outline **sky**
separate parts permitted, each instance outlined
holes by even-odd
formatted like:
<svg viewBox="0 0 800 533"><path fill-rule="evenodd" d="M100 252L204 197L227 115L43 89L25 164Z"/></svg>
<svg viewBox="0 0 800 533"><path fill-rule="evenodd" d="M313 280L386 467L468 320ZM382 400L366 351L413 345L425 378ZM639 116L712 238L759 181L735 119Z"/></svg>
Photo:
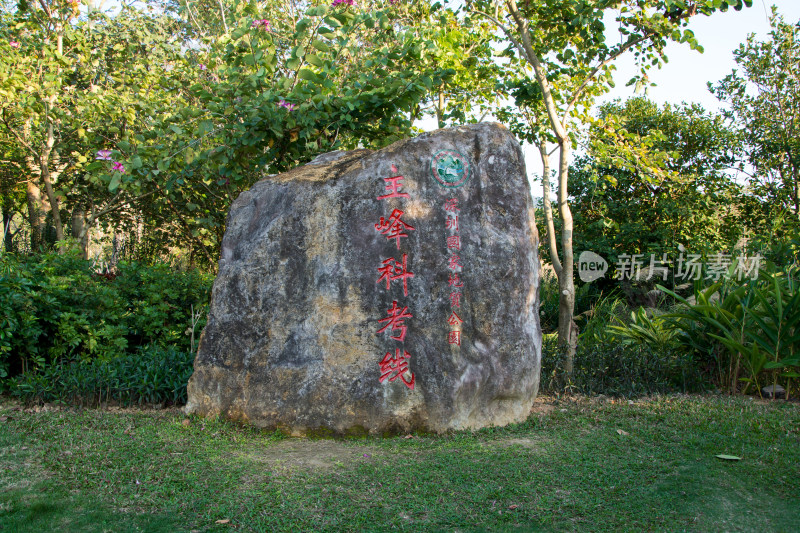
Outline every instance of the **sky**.
<svg viewBox="0 0 800 533"><path fill-rule="evenodd" d="M659 103L697 102L709 110L720 109L722 104L708 91L707 82L717 83L736 67L732 52L747 39L748 34L755 33L760 40L765 40L770 30L768 19L771 5L775 5L786 22L798 22L800 18L800 0L754 0L752 8L746 8L738 12L733 10L708 17L702 16L694 17L689 25L705 51L701 54L692 50L685 44L670 44L667 48L668 63L660 70L651 70L650 79L658 86L649 88L646 96ZM615 80L617 87L603 101L619 98L625 99L634 96L633 87L623 86L636 72L631 58L627 57L618 60Z"/></svg>
<svg viewBox="0 0 800 533"><path fill-rule="evenodd" d="M702 16L694 17L689 26L705 50L702 54L692 50L685 44L668 44L666 51L669 62L660 69L651 69L649 79L657 85L648 88L646 96L660 104L669 103L698 103L710 111L721 109L723 105L708 89L707 82L717 83L736 67L732 52L754 32L761 41L767 39L770 29L768 19L771 4L776 6L786 22L797 23L800 19L800 0L753 0L753 6L739 11L719 12L710 17ZM616 63L617 70L614 77L616 87L599 102L609 101L617 98L626 99L635 96L634 87L625 87L625 83L636 73L632 57L622 57ZM529 178L538 178L541 173L541 164L537 149L523 145ZM532 186L533 197L542 197L541 184Z"/></svg>

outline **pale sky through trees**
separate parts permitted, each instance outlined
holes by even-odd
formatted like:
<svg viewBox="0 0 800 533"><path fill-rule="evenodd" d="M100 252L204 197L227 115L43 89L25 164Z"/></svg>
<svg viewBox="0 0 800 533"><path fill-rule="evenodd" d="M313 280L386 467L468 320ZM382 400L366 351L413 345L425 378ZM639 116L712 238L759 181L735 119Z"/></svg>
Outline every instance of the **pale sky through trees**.
<svg viewBox="0 0 800 533"><path fill-rule="evenodd" d="M708 81L716 84L736 67L732 54L747 38L748 34L755 33L759 40L767 40L770 29L769 22L770 6L775 5L786 23L798 23L800 19L800 0L753 0L753 6L739 11L716 12L712 17L698 16L693 18L689 27L695 34L704 49L702 54L692 50L685 44L669 43L666 50L669 62L660 69L654 68L649 72L649 79L657 85L647 88L647 92L634 93L634 86L624 86L636 72L632 56L622 58L616 62L617 70L614 76L616 87L599 101L604 102L644 95L660 104L699 103L708 111L720 110L724 106L707 88ZM523 145L526 167L531 181L540 179L541 174L541 164L538 152L533 146ZM534 198L542 198L541 181L531 185Z"/></svg>
<svg viewBox="0 0 800 533"><path fill-rule="evenodd" d="M749 33L755 33L761 41L766 39L770 30L768 17L771 12L770 6L774 4L787 23L797 23L800 19L800 0L754 0L752 7L737 11L732 10L722 13L715 13L712 17L698 16L693 18L689 27L693 31L704 49L702 54L692 50L688 46L670 43L667 47L669 62L661 70L655 69L650 72L650 79L658 85L647 90L647 97L659 103L698 103L709 110L719 109L722 105L709 91L706 84L710 82L715 84L734 69L733 51L746 40ZM616 87L603 101L612 100L616 98L626 99L634 95L633 86L625 88L625 84L635 72L632 56L618 60L615 77Z"/></svg>

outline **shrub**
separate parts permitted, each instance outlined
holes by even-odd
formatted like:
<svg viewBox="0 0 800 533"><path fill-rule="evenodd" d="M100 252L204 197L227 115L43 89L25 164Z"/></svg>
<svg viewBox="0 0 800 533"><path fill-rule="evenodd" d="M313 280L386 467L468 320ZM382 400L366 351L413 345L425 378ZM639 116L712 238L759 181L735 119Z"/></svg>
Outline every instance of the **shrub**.
<svg viewBox="0 0 800 533"><path fill-rule="evenodd" d="M691 302L663 288L681 304L670 317L683 347L713 361L717 366L720 384L730 388L731 393L736 392L738 383L745 383L744 392L753 384L760 394L761 385L768 381L777 384L779 380L788 387L800 376L800 283L798 276L800 269L795 262L780 267L768 260L760 269L758 278L739 280L731 276L695 293L695 301Z"/></svg>
<svg viewBox="0 0 800 533"><path fill-rule="evenodd" d="M73 255L48 254L26 258L5 254L0 256L0 307L5 311L0 318L0 385L6 388L14 387L14 376L23 375L18 381L22 396L31 399L45 397L47 387L63 387L58 383L33 387L41 379L62 376L63 368L71 369L63 378L80 380L105 364L131 363L144 354L168 354L180 352L191 358L193 332L199 332L205 324L204 316L193 321L191 311L204 308L210 297L212 276L196 271L175 271L164 265L147 266L136 263L121 263L113 274L97 275L92 269L91 263ZM91 370L74 370L82 365ZM29 392L30 386L39 392Z"/></svg>
<svg viewBox="0 0 800 533"><path fill-rule="evenodd" d="M186 386L192 372L193 354L170 347L149 346L140 348L134 353L124 353L106 360L73 361L65 364L53 364L38 372L28 372L18 377L13 393L27 402L51 402L85 406L98 405L103 402L116 402L123 406L135 404L181 404L186 402Z"/></svg>
<svg viewBox="0 0 800 533"><path fill-rule="evenodd" d="M588 317L580 335L574 362L573 374L568 382L562 382L564 357L557 345L556 334L544 335L542 354L542 390L558 393L563 391L629 397L673 391L701 391L705 382L700 366L690 353L678 349L677 343L663 342L663 337L669 338L667 327L661 319L647 317L643 310L633 312L627 320L622 320L628 308L624 301L615 296L603 298L584 315ZM638 335L660 339L659 345L645 342ZM625 331L635 332L634 336L626 336Z"/></svg>

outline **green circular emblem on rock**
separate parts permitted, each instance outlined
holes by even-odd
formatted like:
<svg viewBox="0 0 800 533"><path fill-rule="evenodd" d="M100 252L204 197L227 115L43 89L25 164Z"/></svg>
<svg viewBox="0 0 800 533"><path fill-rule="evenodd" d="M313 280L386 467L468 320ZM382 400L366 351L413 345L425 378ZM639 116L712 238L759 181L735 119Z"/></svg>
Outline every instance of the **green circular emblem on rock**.
<svg viewBox="0 0 800 533"><path fill-rule="evenodd" d="M457 188L462 186L468 181L469 175L469 164L464 156L457 151L447 150L443 150L435 153L431 161L431 171L433 176L440 185L447 188Z"/></svg>

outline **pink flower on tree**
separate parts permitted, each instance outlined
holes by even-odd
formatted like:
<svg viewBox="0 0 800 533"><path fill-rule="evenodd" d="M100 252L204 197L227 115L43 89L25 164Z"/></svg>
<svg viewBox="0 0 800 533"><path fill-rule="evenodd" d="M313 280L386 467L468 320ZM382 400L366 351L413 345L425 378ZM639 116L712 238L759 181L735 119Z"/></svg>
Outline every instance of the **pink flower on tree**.
<svg viewBox="0 0 800 533"><path fill-rule="evenodd" d="M254 20L251 25L251 27L255 28L259 28L263 30L268 32L271 31L271 25L270 21L265 19L260 19L262 20Z"/></svg>
<svg viewBox="0 0 800 533"><path fill-rule="evenodd" d="M207 70L207 68L204 64L200 63L199 65L199 69L203 71L206 70Z"/></svg>
<svg viewBox="0 0 800 533"><path fill-rule="evenodd" d="M16 41L9 41L9 44L11 47L16 49L20 47L20 43Z"/></svg>
<svg viewBox="0 0 800 533"><path fill-rule="evenodd" d="M333 0L332 4L330 4L334 7L340 5L354 6L355 4L355 0Z"/></svg>
<svg viewBox="0 0 800 533"><path fill-rule="evenodd" d="M119 162L114 162L114 164L112 168L112 170L117 171L121 173L125 173L125 168L123 164Z"/></svg>
<svg viewBox="0 0 800 533"><path fill-rule="evenodd" d="M280 100L277 105L281 107L283 107L291 111L296 107L296 104L287 102L284 99L280 99Z"/></svg>
<svg viewBox="0 0 800 533"><path fill-rule="evenodd" d="M112 152L111 150L100 150L96 152L96 156L95 159L98 160L111 160L111 156Z"/></svg>

